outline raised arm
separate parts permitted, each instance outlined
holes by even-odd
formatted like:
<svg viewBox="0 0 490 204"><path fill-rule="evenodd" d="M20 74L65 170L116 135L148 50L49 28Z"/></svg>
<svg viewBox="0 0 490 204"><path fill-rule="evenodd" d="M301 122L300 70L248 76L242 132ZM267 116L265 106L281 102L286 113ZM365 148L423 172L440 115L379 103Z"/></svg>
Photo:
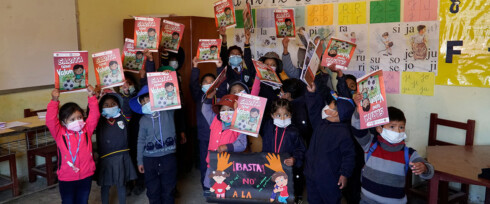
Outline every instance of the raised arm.
<svg viewBox="0 0 490 204"><path fill-rule="evenodd" d="M318 95L316 88L316 84L315 86L314 82L312 88L308 87L308 91L305 95L306 103L310 121L313 129L315 129L319 127L322 121L321 114L322 109L325 105L323 101L323 99L319 93Z"/></svg>
<svg viewBox="0 0 490 204"><path fill-rule="evenodd" d="M216 116L212 109L212 98L206 98L202 104L202 110L201 108L202 113L208 124L208 125L212 125L211 124Z"/></svg>
<svg viewBox="0 0 490 204"><path fill-rule="evenodd" d="M93 95L88 98L88 102L89 110L88 117L86 120L86 124L87 130L89 133L93 133L93 132L96 128L100 117L100 113L98 103L95 95Z"/></svg>
<svg viewBox="0 0 490 204"><path fill-rule="evenodd" d="M288 51L289 38L283 38L282 42L283 46L283 52L282 56L283 66L284 72L291 78L295 78L299 79L301 74L301 69L296 68L293 64L291 58L290 54Z"/></svg>
<svg viewBox="0 0 490 204"><path fill-rule="evenodd" d="M221 37L222 41L220 53L220 57L223 62L224 67L225 66L228 65L229 58L228 53L227 42L226 27L220 27L219 29L219 33Z"/></svg>
<svg viewBox="0 0 490 204"><path fill-rule="evenodd" d="M52 92L52 100L48 103L46 117L46 125L51 133L56 142L57 140L61 138L57 137L59 136L58 132L60 131L62 126L61 125L58 118L59 104L60 104L59 99L59 90L55 88Z"/></svg>
<svg viewBox="0 0 490 204"><path fill-rule="evenodd" d="M193 67L191 73L190 80L190 84L189 84L191 92L193 99L196 103L201 102L203 94L204 94L201 89L200 83L199 80L200 70L197 66L197 63L193 63ZM197 60L197 59L195 56L193 62Z"/></svg>
<svg viewBox="0 0 490 204"><path fill-rule="evenodd" d="M253 63L253 59L251 50L250 39L251 35L249 30L245 30L245 36L244 53L244 61L247 67L248 72L249 76L256 76L256 72L255 67Z"/></svg>

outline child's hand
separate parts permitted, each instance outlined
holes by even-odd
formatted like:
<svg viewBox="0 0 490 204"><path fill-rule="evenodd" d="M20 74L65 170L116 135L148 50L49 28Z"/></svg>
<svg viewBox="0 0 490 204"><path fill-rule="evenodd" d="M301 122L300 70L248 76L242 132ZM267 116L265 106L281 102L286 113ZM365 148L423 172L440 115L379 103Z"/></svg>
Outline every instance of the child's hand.
<svg viewBox="0 0 490 204"><path fill-rule="evenodd" d="M230 190L231 188L229 184L226 188L226 190Z"/></svg>
<svg viewBox="0 0 490 204"><path fill-rule="evenodd" d="M139 72L141 80L142 79L146 77L146 71L143 69L142 68Z"/></svg>
<svg viewBox="0 0 490 204"><path fill-rule="evenodd" d="M93 87L90 85L88 85L87 90L89 97L93 96L95 93L95 92L94 89L95 91L94 87Z"/></svg>
<svg viewBox="0 0 490 204"><path fill-rule="evenodd" d="M220 59L219 58L217 62L215 62L215 63L217 67L221 67L223 65L223 61Z"/></svg>
<svg viewBox="0 0 490 204"><path fill-rule="evenodd" d="M288 45L290 40L288 39L290 38L283 38L282 42L283 46L283 54L286 55L288 54Z"/></svg>
<svg viewBox="0 0 490 204"><path fill-rule="evenodd" d="M214 192L215 190L216 189L210 188L210 192Z"/></svg>
<svg viewBox="0 0 490 204"><path fill-rule="evenodd" d="M362 96L362 95L357 92L353 95L353 99L356 105L360 104L361 101L363 97Z"/></svg>
<svg viewBox="0 0 490 204"><path fill-rule="evenodd" d="M344 189L342 188L346 187L347 183L347 178L345 176L341 175L340 177L337 185L341 186L338 188L340 189Z"/></svg>
<svg viewBox="0 0 490 204"><path fill-rule="evenodd" d="M59 89L53 89L52 94L51 92L52 98L53 101L58 101L60 94Z"/></svg>
<svg viewBox="0 0 490 204"><path fill-rule="evenodd" d="M121 87L122 91L123 89L124 94L129 94L129 85L127 81L125 81L123 85Z"/></svg>
<svg viewBox="0 0 490 204"><path fill-rule="evenodd" d="M426 173L427 169L426 165L422 162L418 162L414 163L410 162L409 164L411 168L413 174L414 173L415 175L419 175L425 173Z"/></svg>
<svg viewBox="0 0 490 204"><path fill-rule="evenodd" d="M220 35L222 39L222 42L225 43L227 42L226 28L227 27L223 26L218 29L220 30L218 30Z"/></svg>
<svg viewBox="0 0 490 204"><path fill-rule="evenodd" d="M336 68L336 64L335 63L331 64L329 67L328 65L328 70L329 68L332 72L336 72L338 77L342 77L343 76L343 72L339 69Z"/></svg>
<svg viewBox="0 0 490 204"><path fill-rule="evenodd" d="M307 86L307 88L308 92L313 93L317 92L316 91L316 86L314 82L313 82L311 86Z"/></svg>
<svg viewBox="0 0 490 204"><path fill-rule="evenodd" d="M179 135L181 135L181 139L180 144L185 144L187 142L186 138L186 134L183 132Z"/></svg>
<svg viewBox="0 0 490 204"><path fill-rule="evenodd" d="M291 158L288 158L284 160L284 164L288 166L293 166L295 162L295 159L293 157L289 157Z"/></svg>
<svg viewBox="0 0 490 204"><path fill-rule="evenodd" d="M250 30L246 29L245 30L245 42L243 43L248 44L250 44L251 33Z"/></svg>
<svg viewBox="0 0 490 204"><path fill-rule="evenodd" d="M226 145L220 145L217 150L218 150L219 153L224 152L226 152L228 150Z"/></svg>
<svg viewBox="0 0 490 204"><path fill-rule="evenodd" d="M149 61L153 61L153 56L151 52L150 53L149 49L145 48L143 52L146 57L147 57Z"/></svg>
<svg viewBox="0 0 490 204"><path fill-rule="evenodd" d="M144 172L144 166L142 165L138 165L138 168L139 172L143 174Z"/></svg>
<svg viewBox="0 0 490 204"><path fill-rule="evenodd" d="M196 55L195 58L194 56L192 63L193 61L193 68L198 68L198 59Z"/></svg>
<svg viewBox="0 0 490 204"><path fill-rule="evenodd" d="M212 90L209 94L209 95L206 96L207 99L212 99L216 94L216 90Z"/></svg>

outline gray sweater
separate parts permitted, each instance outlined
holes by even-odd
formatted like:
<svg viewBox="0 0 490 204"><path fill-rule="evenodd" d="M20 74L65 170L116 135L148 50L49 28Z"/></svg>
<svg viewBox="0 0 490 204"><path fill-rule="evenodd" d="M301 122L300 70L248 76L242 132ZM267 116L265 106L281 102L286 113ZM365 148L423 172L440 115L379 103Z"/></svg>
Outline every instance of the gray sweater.
<svg viewBox="0 0 490 204"><path fill-rule="evenodd" d="M143 165L143 157L158 157L167 155L176 152L176 134L174 120L174 114L175 110L170 110L166 111L162 111L156 112L151 115L146 114L141 117L138 137L137 152L137 165Z"/></svg>

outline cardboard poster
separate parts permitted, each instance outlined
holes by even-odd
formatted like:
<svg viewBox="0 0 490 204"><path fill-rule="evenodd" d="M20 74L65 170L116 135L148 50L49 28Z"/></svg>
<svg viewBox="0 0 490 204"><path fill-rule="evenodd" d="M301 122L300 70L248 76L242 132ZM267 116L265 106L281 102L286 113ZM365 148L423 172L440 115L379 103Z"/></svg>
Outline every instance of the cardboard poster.
<svg viewBox="0 0 490 204"><path fill-rule="evenodd" d="M148 86L150 98L151 108L152 111L160 111L165 110L180 109L181 107L180 90L177 75L175 71L170 72L151 72L147 73L148 81Z"/></svg>
<svg viewBox="0 0 490 204"><path fill-rule="evenodd" d="M92 54L92 56L97 84L104 88L115 87L123 85L125 80L121 59L121 55L119 49L118 48L106 51Z"/></svg>
<svg viewBox="0 0 490 204"><path fill-rule="evenodd" d="M72 92L85 91L88 86L88 51L67 51L63 52L53 52L54 62L55 89L59 89L60 93L68 92Z"/></svg>
<svg viewBox="0 0 490 204"><path fill-rule="evenodd" d="M365 129L382 125L389 123L388 111L387 106L385 89L383 77L383 72L380 70L358 79L357 80L358 88L358 92L360 92L363 97L361 101L357 106L358 111L360 118L360 123L361 129Z"/></svg>

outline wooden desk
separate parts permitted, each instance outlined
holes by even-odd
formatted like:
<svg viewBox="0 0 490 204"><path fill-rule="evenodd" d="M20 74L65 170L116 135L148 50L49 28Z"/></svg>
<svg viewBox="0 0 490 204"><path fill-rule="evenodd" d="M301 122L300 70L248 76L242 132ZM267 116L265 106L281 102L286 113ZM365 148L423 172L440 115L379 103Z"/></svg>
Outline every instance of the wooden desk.
<svg viewBox="0 0 490 204"><path fill-rule="evenodd" d="M478 174L480 174L482 168L490 168L490 145L483 145L481 146L427 146L427 157L429 162L434 166L435 170L434 176L431 180L429 188L429 203L433 204L437 203L439 181L444 181L464 183L468 184L484 186L486 187L485 203L490 204L490 180L478 178Z"/></svg>
<svg viewBox="0 0 490 204"><path fill-rule="evenodd" d="M19 121L20 122L29 123L26 125L21 126L5 129L0 129L0 137L10 136L13 135L20 134L31 131L40 130L46 128L46 123L45 119L39 119L38 116L33 116L31 117L23 118L18 120L10 121L9 122Z"/></svg>

